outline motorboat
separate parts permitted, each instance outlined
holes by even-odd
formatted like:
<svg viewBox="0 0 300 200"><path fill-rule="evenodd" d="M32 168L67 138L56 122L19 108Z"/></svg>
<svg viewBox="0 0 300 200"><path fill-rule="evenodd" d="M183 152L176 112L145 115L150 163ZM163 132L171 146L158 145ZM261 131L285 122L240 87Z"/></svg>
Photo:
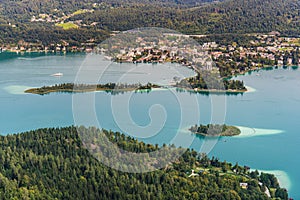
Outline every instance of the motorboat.
<svg viewBox="0 0 300 200"><path fill-rule="evenodd" d="M59 72L51 75L52 76L59 77L63 76L63 73Z"/></svg>

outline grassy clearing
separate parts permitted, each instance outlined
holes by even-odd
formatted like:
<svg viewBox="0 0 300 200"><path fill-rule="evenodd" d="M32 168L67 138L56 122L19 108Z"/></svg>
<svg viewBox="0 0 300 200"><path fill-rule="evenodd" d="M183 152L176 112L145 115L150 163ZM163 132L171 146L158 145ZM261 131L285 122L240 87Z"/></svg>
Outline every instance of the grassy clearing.
<svg viewBox="0 0 300 200"><path fill-rule="evenodd" d="M71 22L67 22L67 23L56 24L56 26L61 27L65 30L74 29L80 28L79 27L79 26Z"/></svg>
<svg viewBox="0 0 300 200"><path fill-rule="evenodd" d="M81 9L76 11L72 14L74 15L78 15L83 14L89 12L87 10Z"/></svg>
<svg viewBox="0 0 300 200"><path fill-rule="evenodd" d="M73 15L78 15L90 12L93 12L95 10L81 9L80 10L76 10L78 11L73 12Z"/></svg>

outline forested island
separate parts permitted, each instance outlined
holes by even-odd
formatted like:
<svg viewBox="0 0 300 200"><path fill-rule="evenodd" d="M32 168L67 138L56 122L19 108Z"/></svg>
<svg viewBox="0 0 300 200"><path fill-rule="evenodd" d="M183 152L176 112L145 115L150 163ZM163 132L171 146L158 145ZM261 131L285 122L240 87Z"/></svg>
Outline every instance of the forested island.
<svg viewBox="0 0 300 200"><path fill-rule="evenodd" d="M81 127L66 127L64 128L45 128L14 135L0 136L0 158L2 165L0 169L0 199L99 199L103 200L118 199L194 199L209 200L213 199L232 200L250 200L255 199L266 200L270 199L265 192L268 187L272 198L287 200L288 196L287 190L280 187L276 178L273 174L260 173L256 171L250 172L248 167L221 161L215 157L210 158L205 155L187 149L183 155L163 169L147 173L127 173L115 170L104 165L89 153L78 134L93 135L93 143L97 143L104 135L112 142L122 149L132 152L151 152L167 146L160 147L156 145L146 144L118 132ZM107 146L101 146L105 150ZM111 159L119 159L115 156Z"/></svg>
<svg viewBox="0 0 300 200"><path fill-rule="evenodd" d="M148 83L144 85L140 84L141 83L135 84L111 83L103 84L82 84L66 83L61 84L57 84L50 86L43 86L39 88L31 88L24 91L25 93L29 93L43 95L57 92L66 93L79 93L100 91L104 91L110 93L115 94L132 91L141 91L139 92L145 91L149 92L153 89L158 88L162 88L164 87L156 84ZM247 91L242 81L236 80L224 80L223 87L209 88L206 83L203 79L198 82L196 81L184 82L186 79L183 81L174 85L176 88L194 92L219 92L217 93L226 92L235 93L239 94ZM191 80L191 79L186 80Z"/></svg>
<svg viewBox="0 0 300 200"><path fill-rule="evenodd" d="M197 76L184 79L179 82L175 83L175 87L180 88L187 89L185 90L196 92L209 92L214 93L212 92L223 93L228 93L226 92L233 93L237 93L237 94L246 92L247 90L246 86L245 86L243 81L237 80L231 80L219 78L208 78L204 79L200 74L197 74Z"/></svg>
<svg viewBox="0 0 300 200"><path fill-rule="evenodd" d="M189 130L193 133L198 134L204 136L214 137L219 136L235 136L240 134L241 133L240 129L234 126L230 126L223 124L224 125L213 124L210 124L206 125L196 125L192 126Z"/></svg>
<svg viewBox="0 0 300 200"><path fill-rule="evenodd" d="M126 92L129 91L142 91L144 90L149 91L154 88L161 88L161 86L154 84L148 83L144 85L140 84L123 84L119 83L95 84L80 84L68 83L65 83L61 84L56 84L52 86L45 86L38 88L33 88L25 90L25 93L29 93L43 95L56 92L69 93L78 93L89 92L100 91L104 91L112 93Z"/></svg>

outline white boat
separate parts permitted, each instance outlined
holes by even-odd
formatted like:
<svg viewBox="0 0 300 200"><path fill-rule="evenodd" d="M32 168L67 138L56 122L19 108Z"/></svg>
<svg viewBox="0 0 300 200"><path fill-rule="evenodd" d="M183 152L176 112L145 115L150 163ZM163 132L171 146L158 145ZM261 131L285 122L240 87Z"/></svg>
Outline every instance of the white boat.
<svg viewBox="0 0 300 200"><path fill-rule="evenodd" d="M61 72L50 75L52 76L59 77L63 76L63 73L59 73Z"/></svg>
<svg viewBox="0 0 300 200"><path fill-rule="evenodd" d="M113 57L108 56L104 56L105 59L109 61L112 61Z"/></svg>

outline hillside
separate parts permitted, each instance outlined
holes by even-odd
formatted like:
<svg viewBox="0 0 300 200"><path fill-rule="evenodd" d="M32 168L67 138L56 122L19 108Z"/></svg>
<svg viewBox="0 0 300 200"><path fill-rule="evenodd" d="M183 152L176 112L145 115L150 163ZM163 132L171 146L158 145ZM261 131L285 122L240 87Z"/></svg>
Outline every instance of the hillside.
<svg viewBox="0 0 300 200"><path fill-rule="evenodd" d="M211 24L209 25L208 33L245 33L260 32L264 33L276 30L277 31L287 34L298 35L300 34L300 2L297 0L238 0L236 1L228 1L201 9L194 11L193 15L200 16L204 13L208 13L216 20L211 20Z"/></svg>
<svg viewBox="0 0 300 200"><path fill-rule="evenodd" d="M0 161L3 165L0 169L0 199L99 199L103 200L108 199L198 199L206 200L211 199L237 200L244 199L268 199L264 192L266 186L274 191L271 195L287 200L287 190L280 188L274 175L266 174L260 175L256 172L249 172L246 168L225 162L221 162L215 158L210 159L193 151L188 150L174 163L164 169L146 173L124 173L107 167L96 160L83 146L75 127L67 127L65 128L57 128L41 129L20 134L5 136L0 136ZM149 152L158 150L159 146L148 145L121 134L94 128L88 128L81 127L77 130L85 135L95 135L100 140L105 135L113 142L123 149L133 152ZM241 182L247 183L248 187L243 189L240 185ZM103 153L107 147L102 145ZM117 159L116 154L110 158ZM94 138L93 143L98 142ZM265 185L260 186L259 182Z"/></svg>
<svg viewBox="0 0 300 200"><path fill-rule="evenodd" d="M222 2L217 2L209 0L191 0L187 1L179 0L127 0L121 1L117 0L111 1L105 0L96 2L89 0L80 1L76 0L61 1L55 0L44 1L40 0L28 0L20 1L2 0L0 6L0 42L5 43L16 43L22 39L29 42L40 42L47 44L64 40L78 45L78 44L92 40L97 43L101 42L112 31L122 31L140 27L160 27L173 29L184 33L193 34L240 34L257 32L262 33L274 31L278 31L285 35L300 35L300 2L296 0L226 0ZM43 33L47 30L47 34Z"/></svg>
<svg viewBox="0 0 300 200"><path fill-rule="evenodd" d="M215 1L216 0L120 0L81 0L67 0L63 1L55 0L49 0L45 1L41 0L18 0L14 1L10 0L1 0L0 8L2 17L9 21L15 21L24 22L28 21L33 15L44 14L44 13L57 15L70 14L75 11L81 9L94 9L122 7L129 7L142 5L146 5L172 7L190 7L197 6Z"/></svg>

